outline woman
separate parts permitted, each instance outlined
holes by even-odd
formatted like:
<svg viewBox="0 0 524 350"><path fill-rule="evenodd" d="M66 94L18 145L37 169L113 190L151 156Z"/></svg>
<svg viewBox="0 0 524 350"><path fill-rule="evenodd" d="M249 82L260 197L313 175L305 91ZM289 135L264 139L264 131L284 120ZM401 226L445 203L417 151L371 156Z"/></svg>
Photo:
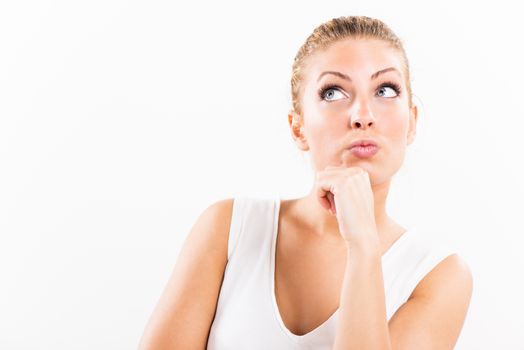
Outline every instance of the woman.
<svg viewBox="0 0 524 350"><path fill-rule="evenodd" d="M306 197L281 201L250 198L225 199L209 206L200 216L186 239L171 278L149 322L139 349L453 349L464 323L472 292L472 275L465 261L448 249L428 245L415 232L404 228L386 214L386 200L391 180L402 164L407 146L415 139L418 108L412 102L408 62L400 40L382 21L362 16L336 18L316 28L300 49L294 61L291 83L293 107L288 116L291 134L298 149L309 152L315 178L311 191Z"/></svg>

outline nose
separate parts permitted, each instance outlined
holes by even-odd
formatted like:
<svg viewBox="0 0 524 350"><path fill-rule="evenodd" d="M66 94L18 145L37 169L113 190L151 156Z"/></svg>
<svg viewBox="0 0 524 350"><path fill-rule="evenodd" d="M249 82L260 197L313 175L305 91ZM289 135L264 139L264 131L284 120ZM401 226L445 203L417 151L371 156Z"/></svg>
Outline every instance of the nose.
<svg viewBox="0 0 524 350"><path fill-rule="evenodd" d="M351 114L350 123L352 128L359 129L366 129L375 125L375 119L368 104L364 101L359 101L359 103L356 107L354 113Z"/></svg>

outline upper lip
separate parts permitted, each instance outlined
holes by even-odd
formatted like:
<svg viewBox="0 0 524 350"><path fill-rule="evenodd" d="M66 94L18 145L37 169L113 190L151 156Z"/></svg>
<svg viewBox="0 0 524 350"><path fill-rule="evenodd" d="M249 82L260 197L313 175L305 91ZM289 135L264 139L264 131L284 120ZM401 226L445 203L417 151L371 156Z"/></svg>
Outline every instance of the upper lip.
<svg viewBox="0 0 524 350"><path fill-rule="evenodd" d="M377 146L377 143L371 139L359 139L355 141L354 141L349 145L349 149L350 149L356 146L365 146L370 145Z"/></svg>

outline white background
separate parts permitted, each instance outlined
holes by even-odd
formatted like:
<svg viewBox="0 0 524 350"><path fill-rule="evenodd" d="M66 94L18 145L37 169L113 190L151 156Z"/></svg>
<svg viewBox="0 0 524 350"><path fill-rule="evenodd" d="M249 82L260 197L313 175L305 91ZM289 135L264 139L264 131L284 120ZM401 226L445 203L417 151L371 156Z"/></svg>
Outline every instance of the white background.
<svg viewBox="0 0 524 350"><path fill-rule="evenodd" d="M523 214L523 86L522 10L499 1L484 5L474 2L317 1L311 6L304 2L259 2L87 1L52 1L3 1L0 6L0 349L136 349L147 321L168 279L182 244L196 218L211 203L224 198L242 196L294 198L308 194L312 181L310 165L292 142L287 121L290 99L290 69L297 49L318 24L343 15L366 15L384 20L404 42L411 66L413 92L421 108L417 136L393 182L388 202L388 211L402 226L417 227L430 238L456 245L474 273L474 292L466 322L455 349L524 349Z"/></svg>

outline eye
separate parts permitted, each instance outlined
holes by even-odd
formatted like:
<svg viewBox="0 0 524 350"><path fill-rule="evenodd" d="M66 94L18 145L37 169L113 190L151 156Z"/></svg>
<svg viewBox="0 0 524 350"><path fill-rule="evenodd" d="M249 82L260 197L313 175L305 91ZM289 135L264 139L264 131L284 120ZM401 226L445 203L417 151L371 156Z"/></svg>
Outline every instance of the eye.
<svg viewBox="0 0 524 350"><path fill-rule="evenodd" d="M379 94L379 96L388 98L392 98L397 97L400 93L400 87L398 84L390 82L386 82L380 86L378 90ZM393 93L393 96L390 95Z"/></svg>
<svg viewBox="0 0 524 350"><path fill-rule="evenodd" d="M340 86L328 84L320 88L318 92L320 99L324 100L325 99L328 101L332 101L337 100L337 93L340 98L344 98L346 96L340 90Z"/></svg>

